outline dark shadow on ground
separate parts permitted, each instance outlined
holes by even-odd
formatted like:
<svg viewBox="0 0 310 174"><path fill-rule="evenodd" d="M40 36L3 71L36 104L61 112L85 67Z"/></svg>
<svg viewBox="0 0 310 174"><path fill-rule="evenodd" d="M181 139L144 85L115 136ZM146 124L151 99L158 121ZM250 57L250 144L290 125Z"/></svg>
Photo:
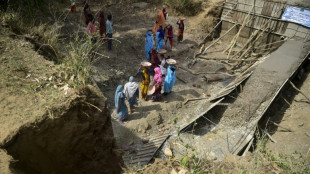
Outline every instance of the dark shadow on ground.
<svg viewBox="0 0 310 174"><path fill-rule="evenodd" d="M288 82L284 87L277 97L268 109L266 113L259 122L259 127L264 130L266 129L270 135L274 135L273 134L278 131L279 127L270 122L270 121L280 124L285 114L286 110L290 108L290 104L294 101L294 98L300 93L294 89ZM308 59L303 66L303 73L301 73L301 71L297 72L295 76L291 80L299 90L303 83L310 72L310 63ZM304 100L299 101L302 102L307 102L309 101ZM285 98L288 102L288 103L284 100Z"/></svg>

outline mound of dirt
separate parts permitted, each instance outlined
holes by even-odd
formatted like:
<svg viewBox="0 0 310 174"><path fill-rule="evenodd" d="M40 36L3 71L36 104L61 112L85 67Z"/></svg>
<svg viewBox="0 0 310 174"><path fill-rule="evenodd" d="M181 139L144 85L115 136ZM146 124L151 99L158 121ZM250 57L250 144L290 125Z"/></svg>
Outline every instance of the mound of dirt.
<svg viewBox="0 0 310 174"><path fill-rule="evenodd" d="M121 154L116 147L113 132L110 113L107 107L106 98L95 88L91 86L79 86L79 88L75 88L68 84L69 82L60 77L66 72L59 72L57 68L61 66L47 59L36 51L36 45L28 40L22 35L16 35L8 28L0 25L0 106L1 110L0 117L0 173L120 173L122 163Z"/></svg>
<svg viewBox="0 0 310 174"><path fill-rule="evenodd" d="M113 173L121 171L121 161L120 154L116 149L113 134L109 111L107 110L105 99L95 92L93 88L89 86L83 89L79 96L69 104L53 109L53 117L52 118L47 114L35 122L25 125L19 130L19 134L12 138L4 147L10 155L12 155L17 162L12 164L12 168L28 173Z"/></svg>

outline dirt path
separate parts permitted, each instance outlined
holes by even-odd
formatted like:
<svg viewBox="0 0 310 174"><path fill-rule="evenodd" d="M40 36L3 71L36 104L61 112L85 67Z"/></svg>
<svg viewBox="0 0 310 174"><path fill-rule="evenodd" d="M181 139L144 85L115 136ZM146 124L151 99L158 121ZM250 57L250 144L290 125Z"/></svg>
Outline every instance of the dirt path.
<svg viewBox="0 0 310 174"><path fill-rule="evenodd" d="M113 14L113 21L115 32L114 37L122 43L114 42L114 50L107 52L105 43L97 52L109 57L101 57L93 63L93 77L104 94L107 96L111 111L113 112L112 116L116 117L114 109L114 93L118 84L125 84L131 75L135 76L135 81L140 84L141 76L136 76L139 63L146 60L144 54L144 46L145 34L148 29L152 29L155 18L155 14L154 7L150 4L144 8L138 8L133 6L120 4L114 4L107 7L99 3L90 3L91 9L96 14L100 9ZM190 113L196 110L188 106L183 108L182 102L189 98L207 97L212 92L217 90L227 83L213 83L207 87L208 83L203 77L204 74L198 75L194 75L180 68L177 73L178 78L172 93L164 98L162 102L155 102L139 100L139 105L125 124L120 126L115 121L114 128L120 146L130 144L131 140L128 135L136 135L139 137L145 137L159 135L168 132L173 125L174 118L182 119L182 113ZM188 17L185 23L186 28L183 43L177 44L177 27L176 22L178 17L170 15L165 23L170 23L174 28L174 46L171 52L167 54L178 61L182 67L186 67L196 50L195 46L201 39L204 34L196 28L204 19L212 7L210 7L198 17ZM190 70L195 73L200 72L203 66L205 72L226 72L226 68L223 64L213 61L207 61L201 60ZM71 21L80 24L83 31L84 26L82 20L76 20L80 15L80 11L76 14L69 14L67 18ZM121 131L123 126L130 129L132 133L126 133ZM207 21L205 28L212 27L213 21ZM141 144L141 139L140 142L133 142L137 145Z"/></svg>

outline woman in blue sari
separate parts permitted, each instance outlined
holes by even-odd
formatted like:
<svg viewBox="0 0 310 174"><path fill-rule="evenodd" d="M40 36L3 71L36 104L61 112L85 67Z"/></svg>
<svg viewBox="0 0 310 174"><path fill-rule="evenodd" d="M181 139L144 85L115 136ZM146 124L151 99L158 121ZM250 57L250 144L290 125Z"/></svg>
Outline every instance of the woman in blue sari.
<svg viewBox="0 0 310 174"><path fill-rule="evenodd" d="M164 41L164 31L162 27L161 25L156 34L156 41L157 51L163 49Z"/></svg>
<svg viewBox="0 0 310 174"><path fill-rule="evenodd" d="M145 51L146 57L149 61L150 58L150 53L153 47L152 32L153 31L149 30L146 35Z"/></svg>
<svg viewBox="0 0 310 174"><path fill-rule="evenodd" d="M165 79L164 86L164 95L168 95L166 94L171 93L173 87L175 83L176 77L175 73L176 69L177 68L173 65L169 65L167 69L167 75Z"/></svg>
<svg viewBox="0 0 310 174"><path fill-rule="evenodd" d="M120 122L121 122L127 118L128 116L128 109L125 103L125 96L123 92L123 86L121 85L119 85L116 90L115 95L115 106L118 118L119 118Z"/></svg>

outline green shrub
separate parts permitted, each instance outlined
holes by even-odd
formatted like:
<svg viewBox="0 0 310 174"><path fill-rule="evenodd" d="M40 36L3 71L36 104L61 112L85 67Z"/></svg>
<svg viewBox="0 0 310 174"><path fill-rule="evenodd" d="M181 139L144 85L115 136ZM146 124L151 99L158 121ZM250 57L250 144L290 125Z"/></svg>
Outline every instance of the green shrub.
<svg viewBox="0 0 310 174"><path fill-rule="evenodd" d="M198 0L167 0L167 4L172 8L176 10L178 12L182 14L191 16L196 14L201 11L201 7L202 1Z"/></svg>

